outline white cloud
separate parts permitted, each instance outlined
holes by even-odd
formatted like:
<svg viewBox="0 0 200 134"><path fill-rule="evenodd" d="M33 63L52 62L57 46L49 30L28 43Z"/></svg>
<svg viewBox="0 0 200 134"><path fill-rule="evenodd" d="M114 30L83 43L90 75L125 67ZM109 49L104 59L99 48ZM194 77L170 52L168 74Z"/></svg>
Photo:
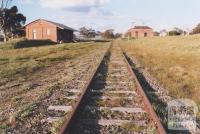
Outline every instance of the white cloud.
<svg viewBox="0 0 200 134"><path fill-rule="evenodd" d="M40 5L44 7L53 8L68 8L83 7L96 7L101 6L109 2L111 0L40 0Z"/></svg>
<svg viewBox="0 0 200 134"><path fill-rule="evenodd" d="M115 16L112 12L103 10L99 8L91 8L88 13L88 15L87 13L88 17L95 18L95 17L99 18L110 17L108 18Z"/></svg>
<svg viewBox="0 0 200 134"><path fill-rule="evenodd" d="M32 4L34 2L31 0L19 0L18 3L21 4Z"/></svg>

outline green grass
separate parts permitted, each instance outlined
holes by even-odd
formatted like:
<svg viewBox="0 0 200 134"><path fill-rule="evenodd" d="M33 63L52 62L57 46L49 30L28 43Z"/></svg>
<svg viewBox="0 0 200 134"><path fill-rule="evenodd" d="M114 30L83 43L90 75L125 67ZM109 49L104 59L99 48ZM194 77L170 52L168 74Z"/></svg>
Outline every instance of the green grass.
<svg viewBox="0 0 200 134"><path fill-rule="evenodd" d="M66 59L70 59L86 54L90 51L102 47L102 43L87 42L83 43L71 43L55 45L35 47L15 49L15 45L19 42L17 41L13 42L9 42L5 44L1 44L0 47L0 79L5 78L10 78L16 75L24 75L30 73L34 73L32 72L39 70L37 69L43 68L52 64L53 63L66 60ZM1 84L1 79L0 82Z"/></svg>
<svg viewBox="0 0 200 134"><path fill-rule="evenodd" d="M54 45L46 45L37 47L19 48L14 47L17 41L12 42L8 42L5 44L0 44L0 95L2 92L3 96L2 97L3 103L0 107L0 112L1 110L4 112L0 118L0 133L3 133L11 129L12 125L9 121L10 119L10 114L13 119L22 122L28 118L33 114L34 109L37 109L43 101L50 97L58 89L62 87L60 87L65 79L64 83L72 77L65 74L70 64L74 65L73 61L87 60L83 58L89 57L88 54L90 55L96 52L100 52L108 47L109 43L97 43L93 42L75 43L70 43ZM10 105L16 110L12 113L6 113L5 110ZM60 123L59 122L56 124L52 127L56 130ZM61 71L52 75L51 73L59 71L57 70ZM33 87L34 83L39 86ZM73 71L76 71L75 67ZM59 77L59 80L56 79ZM42 81L45 79L45 82Z"/></svg>

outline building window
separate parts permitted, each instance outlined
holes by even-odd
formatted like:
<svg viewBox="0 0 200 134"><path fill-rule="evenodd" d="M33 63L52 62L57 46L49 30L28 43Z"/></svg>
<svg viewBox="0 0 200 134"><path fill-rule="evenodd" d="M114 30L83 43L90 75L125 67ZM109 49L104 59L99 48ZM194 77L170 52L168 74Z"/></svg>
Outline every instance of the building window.
<svg viewBox="0 0 200 134"><path fill-rule="evenodd" d="M50 29L47 29L47 35L50 35L51 33Z"/></svg>
<svg viewBox="0 0 200 134"><path fill-rule="evenodd" d="M37 39L37 36L36 31L37 33L36 29L33 29L33 39Z"/></svg>

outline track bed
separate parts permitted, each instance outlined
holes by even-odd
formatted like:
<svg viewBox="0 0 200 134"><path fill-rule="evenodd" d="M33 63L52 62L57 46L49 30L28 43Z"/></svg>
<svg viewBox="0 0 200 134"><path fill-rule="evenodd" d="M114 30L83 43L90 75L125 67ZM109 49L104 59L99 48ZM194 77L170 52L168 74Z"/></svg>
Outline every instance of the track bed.
<svg viewBox="0 0 200 134"><path fill-rule="evenodd" d="M92 81L84 98L83 102L76 112L76 116L74 119L70 129L67 130L68 133L79 134L108 134L113 133L132 134L134 133L153 134L157 133L157 129L155 124L149 117L148 113L144 107L143 99L136 91L136 87L135 82L131 78L122 52L119 47L115 45L111 47L110 52L104 59Z"/></svg>

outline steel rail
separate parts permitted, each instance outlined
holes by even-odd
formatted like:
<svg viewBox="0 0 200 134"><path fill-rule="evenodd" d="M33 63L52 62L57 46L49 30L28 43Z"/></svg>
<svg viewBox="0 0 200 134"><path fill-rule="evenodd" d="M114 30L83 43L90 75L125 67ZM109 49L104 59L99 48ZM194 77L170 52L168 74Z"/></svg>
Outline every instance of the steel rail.
<svg viewBox="0 0 200 134"><path fill-rule="evenodd" d="M159 134L167 134L167 133L162 124L160 120L154 110L149 100L142 87L137 77L136 78L136 74L134 73L132 68L127 59L127 55L122 51L124 56L125 61L127 65L129 73L130 73L130 75L135 82L136 84L137 89L136 89L139 95L142 96L144 103L146 107L145 106L146 112L147 110L150 115L150 117L154 122L157 128Z"/></svg>
<svg viewBox="0 0 200 134"><path fill-rule="evenodd" d="M70 132L73 122L77 115L76 114L78 110L78 109L81 105L83 99L86 95L89 87L94 77L98 71L100 66L104 59L107 54L108 53L111 46L111 44L109 47L103 55L99 62L97 67L93 73L92 74L89 80L86 84L81 91L82 91L82 93L80 97L79 97L77 101L73 106L72 104L72 109L73 109L67 117L67 118L64 123L59 132L57 133L60 134L70 134Z"/></svg>
<svg viewBox="0 0 200 134"><path fill-rule="evenodd" d="M127 57L125 53L121 50L123 54L124 58L125 61L129 72L132 79L135 81L137 89L136 89L138 93L143 99L144 104L145 106L145 110L150 114L150 118L155 124L157 128L158 133L161 134L167 134L163 126L160 121L160 120L154 110L151 104L142 87L140 84L140 83L132 69L132 68L127 59ZM72 106L73 109L70 114L67 118L59 133L57 134L70 134L70 131L73 126L72 126L74 122L74 118L75 120L77 116L76 114L79 109L79 108L83 102L82 102L86 96L90 85L91 84L94 77L98 71L102 62L103 62L104 58L109 51L112 45L110 45L110 46L106 52L105 51L104 55L98 65L96 69L92 74L89 80L85 86L83 87L81 96L79 98L76 103Z"/></svg>

